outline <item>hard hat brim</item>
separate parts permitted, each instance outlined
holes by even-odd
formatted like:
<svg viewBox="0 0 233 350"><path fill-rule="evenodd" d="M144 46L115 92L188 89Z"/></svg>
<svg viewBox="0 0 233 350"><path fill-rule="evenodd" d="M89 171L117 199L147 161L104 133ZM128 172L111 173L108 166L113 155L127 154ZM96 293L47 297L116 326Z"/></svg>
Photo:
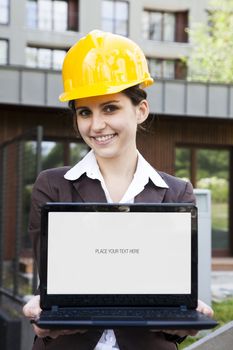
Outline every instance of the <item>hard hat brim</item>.
<svg viewBox="0 0 233 350"><path fill-rule="evenodd" d="M109 86L109 83L103 84L100 87L99 83L97 86L95 85L85 87L80 87L77 89L73 89L68 92L63 92L65 93L60 94L59 99L62 102L67 102L71 100L74 100L87 97L91 97L111 94L118 93L128 88L139 84L142 88L145 88L153 84L154 80L152 78L148 78L142 82L134 81L127 84L125 84L114 86Z"/></svg>

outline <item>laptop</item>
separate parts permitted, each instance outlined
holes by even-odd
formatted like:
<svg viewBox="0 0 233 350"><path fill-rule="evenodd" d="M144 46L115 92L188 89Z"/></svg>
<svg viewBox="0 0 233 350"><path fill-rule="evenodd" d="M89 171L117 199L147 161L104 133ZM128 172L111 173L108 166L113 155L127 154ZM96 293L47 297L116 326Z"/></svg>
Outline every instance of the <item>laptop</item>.
<svg viewBox="0 0 233 350"><path fill-rule="evenodd" d="M197 303L198 278L197 225L197 208L191 204L114 204L92 203L47 203L41 209L41 305L42 311L39 319L32 321L42 328L82 328L101 327L105 328L134 327L148 327L152 329L208 329L216 326L217 322L196 311Z"/></svg>

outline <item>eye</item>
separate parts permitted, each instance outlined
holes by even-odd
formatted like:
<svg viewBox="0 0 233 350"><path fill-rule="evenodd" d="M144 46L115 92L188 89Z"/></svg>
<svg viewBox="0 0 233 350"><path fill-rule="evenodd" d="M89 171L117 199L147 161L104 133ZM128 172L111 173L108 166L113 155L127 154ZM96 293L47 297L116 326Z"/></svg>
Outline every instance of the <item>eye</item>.
<svg viewBox="0 0 233 350"><path fill-rule="evenodd" d="M92 112L88 109L76 109L76 112L77 116L86 117L88 117L91 113Z"/></svg>
<svg viewBox="0 0 233 350"><path fill-rule="evenodd" d="M103 109L104 111L104 112L108 113L112 113L120 108L118 106L113 104L108 104L110 105L105 105Z"/></svg>

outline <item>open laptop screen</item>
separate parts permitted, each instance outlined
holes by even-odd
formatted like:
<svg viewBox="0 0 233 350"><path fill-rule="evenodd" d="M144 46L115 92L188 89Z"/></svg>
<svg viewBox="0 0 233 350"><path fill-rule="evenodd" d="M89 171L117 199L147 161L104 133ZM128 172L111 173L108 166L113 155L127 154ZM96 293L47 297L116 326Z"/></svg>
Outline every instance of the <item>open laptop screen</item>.
<svg viewBox="0 0 233 350"><path fill-rule="evenodd" d="M191 294L191 212L141 212L81 211L53 211L48 213L47 294L84 294L151 294Z"/></svg>

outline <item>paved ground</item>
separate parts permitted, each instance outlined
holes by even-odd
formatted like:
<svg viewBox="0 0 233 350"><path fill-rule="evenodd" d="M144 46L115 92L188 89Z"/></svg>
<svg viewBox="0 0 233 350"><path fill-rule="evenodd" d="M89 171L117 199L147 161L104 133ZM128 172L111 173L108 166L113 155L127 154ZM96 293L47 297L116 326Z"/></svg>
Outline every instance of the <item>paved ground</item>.
<svg viewBox="0 0 233 350"><path fill-rule="evenodd" d="M221 300L227 297L233 297L233 271L212 271L211 276L211 287L212 299L215 300Z"/></svg>

